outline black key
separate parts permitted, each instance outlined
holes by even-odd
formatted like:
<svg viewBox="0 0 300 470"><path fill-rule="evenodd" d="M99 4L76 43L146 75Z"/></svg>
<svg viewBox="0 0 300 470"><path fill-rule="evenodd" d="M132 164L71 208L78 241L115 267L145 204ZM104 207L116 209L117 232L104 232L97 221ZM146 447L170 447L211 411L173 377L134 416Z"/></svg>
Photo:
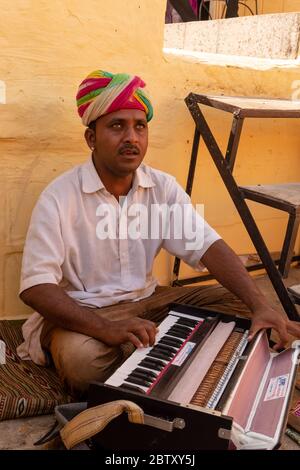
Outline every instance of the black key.
<svg viewBox="0 0 300 470"><path fill-rule="evenodd" d="M139 365L149 368L153 370L161 371L164 367L151 361L149 361L145 360L141 361Z"/></svg>
<svg viewBox="0 0 300 470"><path fill-rule="evenodd" d="M135 370L128 375L128 377L133 377L142 379L147 380L151 382L153 379L153 377L148 375L146 372L146 371L142 373Z"/></svg>
<svg viewBox="0 0 300 470"><path fill-rule="evenodd" d="M151 362L156 365L161 366L159 367L163 368L165 367L165 363L162 361L158 359L150 357L148 354L145 358L145 360Z"/></svg>
<svg viewBox="0 0 300 470"><path fill-rule="evenodd" d="M171 330L175 330L184 331L186 333L191 333L192 330L187 326L180 325L179 326L176 322L175 325L172 325L169 331Z"/></svg>
<svg viewBox="0 0 300 470"><path fill-rule="evenodd" d="M152 351L156 352L166 357L167 360L175 354L162 348L157 345L150 351L150 355Z"/></svg>
<svg viewBox="0 0 300 470"><path fill-rule="evenodd" d="M176 354L167 353L166 351L158 350L154 350L155 354L161 355L161 359L166 361L169 362L175 355Z"/></svg>
<svg viewBox="0 0 300 470"><path fill-rule="evenodd" d="M147 356L153 357L167 361L170 359L163 354L162 353L151 350L148 354Z"/></svg>
<svg viewBox="0 0 300 470"><path fill-rule="evenodd" d="M179 348L180 347L174 344L174 343L167 341L169 340L164 341L166 340L162 340L158 343L161 346L163 346L167 348L171 348L169 349L171 350L175 353L177 353L177 352Z"/></svg>
<svg viewBox="0 0 300 470"><path fill-rule="evenodd" d="M151 371L140 368L136 368L134 371L134 372L138 372L142 373L142 372L147 374L148 375L154 377L152 378L156 378L157 376L157 374Z"/></svg>
<svg viewBox="0 0 300 470"><path fill-rule="evenodd" d="M125 380L127 382L136 381L134 380L139 380L141 381L141 385L148 387L154 382L154 380L151 376L151 378L134 374L130 373L128 376Z"/></svg>
<svg viewBox="0 0 300 470"><path fill-rule="evenodd" d="M138 369L134 369L129 375L131 375L143 377L147 380L151 381L155 379L158 376L154 372L143 369L142 369L136 368Z"/></svg>
<svg viewBox="0 0 300 470"><path fill-rule="evenodd" d="M127 382L128 382L139 385L146 387L150 387L151 385L151 383L145 380L138 378L132 377L128 377L124 380Z"/></svg>
<svg viewBox="0 0 300 470"><path fill-rule="evenodd" d="M191 328L184 326L176 324L175 324L170 328L172 329L180 331L186 334L187 336L192 333L193 330Z"/></svg>
<svg viewBox="0 0 300 470"><path fill-rule="evenodd" d="M148 356L146 360L145 358L139 365L145 367L150 368L150 369L159 371L163 369L165 367L160 364L155 362L154 361L154 357L152 361Z"/></svg>
<svg viewBox="0 0 300 470"><path fill-rule="evenodd" d="M138 387L124 383L119 387L126 390L127 390L145 394L146 392L142 389Z"/></svg>
<svg viewBox="0 0 300 470"><path fill-rule="evenodd" d="M177 349L182 343L182 340L180 339L176 339L176 338L165 335L160 341L162 344L166 344L173 347Z"/></svg>
<svg viewBox="0 0 300 470"><path fill-rule="evenodd" d="M177 324L184 325L193 328L200 322L192 320L191 319L183 318L179 318L177 322L175 323Z"/></svg>
<svg viewBox="0 0 300 470"><path fill-rule="evenodd" d="M156 346L156 347L160 347L159 348L164 350L170 353L171 354L176 354L177 350L177 349L169 345L162 344L161 342L158 342Z"/></svg>
<svg viewBox="0 0 300 470"><path fill-rule="evenodd" d="M172 329L171 327L169 331L168 329L168 335L172 334L174 335L175 333L183 335L182 334L182 330L180 330L177 328L172 327ZM185 335L186 337L186 334Z"/></svg>
<svg viewBox="0 0 300 470"><path fill-rule="evenodd" d="M182 344L184 342L180 339L175 339L174 337L168 336L163 336L165 337L161 340L164 344L168 344L175 347L175 348L179 348Z"/></svg>
<svg viewBox="0 0 300 470"><path fill-rule="evenodd" d="M172 328L172 329L168 331L168 335L175 336L177 338L179 338L186 339L187 335L181 331L177 330L176 330Z"/></svg>

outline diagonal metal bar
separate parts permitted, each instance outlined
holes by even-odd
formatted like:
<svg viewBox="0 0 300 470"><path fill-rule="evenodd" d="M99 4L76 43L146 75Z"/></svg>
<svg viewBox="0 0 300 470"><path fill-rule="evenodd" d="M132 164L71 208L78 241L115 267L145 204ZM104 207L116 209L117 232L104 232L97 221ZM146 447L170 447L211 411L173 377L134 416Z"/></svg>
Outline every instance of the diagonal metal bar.
<svg viewBox="0 0 300 470"><path fill-rule="evenodd" d="M196 126L201 135L227 189L243 222L258 253L267 272L280 301L289 318L293 320L300 320L298 313L295 306L286 289L281 276L275 265L253 217L231 173L228 163L225 159L215 139L192 92L185 100L188 108L194 120Z"/></svg>
<svg viewBox="0 0 300 470"><path fill-rule="evenodd" d="M233 171L236 157L241 135L244 119L245 118L240 118L238 114L234 113L233 121L231 130L228 142L228 144L225 158L228 164L229 169L232 173Z"/></svg>
<svg viewBox="0 0 300 470"><path fill-rule="evenodd" d="M297 235L300 222L300 214L290 214L289 217L286 233L283 245L278 269L284 278L288 277L288 274L293 254L293 252Z"/></svg>
<svg viewBox="0 0 300 470"><path fill-rule="evenodd" d="M200 144L200 134L199 130L195 127L191 157L186 187L186 191L188 195L191 195L195 172L197 160L199 144Z"/></svg>
<svg viewBox="0 0 300 470"><path fill-rule="evenodd" d="M198 151L200 140L200 133L196 127L195 128L191 156L186 186L186 191L188 195L191 195L193 184L194 179L197 160L198 155ZM173 272L173 276L172 283L174 286L174 283L178 278L180 267L181 262L180 258L176 257L174 261Z"/></svg>

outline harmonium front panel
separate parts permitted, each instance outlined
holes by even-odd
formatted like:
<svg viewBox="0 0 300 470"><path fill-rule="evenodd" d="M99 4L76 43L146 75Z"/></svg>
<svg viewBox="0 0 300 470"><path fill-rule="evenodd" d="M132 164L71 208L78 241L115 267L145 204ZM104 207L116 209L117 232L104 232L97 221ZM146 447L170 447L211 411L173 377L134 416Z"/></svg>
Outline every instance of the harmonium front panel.
<svg viewBox="0 0 300 470"><path fill-rule="evenodd" d="M283 432L296 373L297 348L287 350L279 354L270 352L266 333L261 332L250 344L247 339L250 326L250 320L186 305L172 304L168 315L160 325L154 346L136 350L103 384L95 383L90 386L88 406L95 406L110 401L123 399L132 401L139 405L147 416L159 417L170 423L179 419L185 426L166 431L154 425L139 425L129 423L126 416L122 416L111 422L106 429L94 439L96 446L113 449L114 436L121 432L121 449L187 450L241 448L250 449L269 449L278 446Z"/></svg>

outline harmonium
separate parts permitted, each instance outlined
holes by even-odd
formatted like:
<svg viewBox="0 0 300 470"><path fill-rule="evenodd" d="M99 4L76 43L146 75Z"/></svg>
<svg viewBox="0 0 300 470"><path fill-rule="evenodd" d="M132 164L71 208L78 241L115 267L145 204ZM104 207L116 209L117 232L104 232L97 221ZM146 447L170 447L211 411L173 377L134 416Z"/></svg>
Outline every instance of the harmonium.
<svg viewBox="0 0 300 470"><path fill-rule="evenodd" d="M144 424L130 423L125 413L112 421L91 440L94 448L113 450L117 446L120 451L134 450L141 451L182 451L240 449L275 449L279 447L285 428L296 376L299 353L299 342L295 342L292 347L279 353L271 351L266 331L259 332L250 343L247 338L250 325L250 319L227 315L213 311L182 304L172 304L165 320L160 324L154 347L137 349L104 383L92 383L89 389L88 408L117 400L128 400L141 407L145 416Z"/></svg>

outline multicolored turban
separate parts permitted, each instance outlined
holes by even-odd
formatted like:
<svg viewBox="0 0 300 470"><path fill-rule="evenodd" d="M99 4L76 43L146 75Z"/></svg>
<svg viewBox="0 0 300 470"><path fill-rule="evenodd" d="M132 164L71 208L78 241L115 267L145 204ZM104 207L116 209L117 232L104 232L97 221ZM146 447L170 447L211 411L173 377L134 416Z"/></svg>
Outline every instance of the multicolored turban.
<svg viewBox="0 0 300 470"><path fill-rule="evenodd" d="M137 76L133 76L126 74L114 74L100 70L96 70L90 74L81 83L76 97L79 116L81 117L82 123L86 126L101 116L122 109L139 109L146 112L147 121L150 121L153 116L153 109L149 99L143 89L145 86L145 82Z"/></svg>

